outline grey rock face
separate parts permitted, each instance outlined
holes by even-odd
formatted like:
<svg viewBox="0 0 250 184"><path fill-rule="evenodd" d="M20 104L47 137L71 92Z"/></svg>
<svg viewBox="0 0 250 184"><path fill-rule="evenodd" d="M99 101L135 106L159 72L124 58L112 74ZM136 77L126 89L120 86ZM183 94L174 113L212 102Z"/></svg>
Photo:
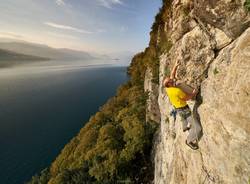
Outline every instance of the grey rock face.
<svg viewBox="0 0 250 184"><path fill-rule="evenodd" d="M172 68L175 61L179 61L181 64L178 71L177 76L178 79L185 82L190 85L194 87L199 87L201 82L206 76L205 72L209 66L209 65L214 58L213 43L211 43L209 36L197 25L194 29L184 35L174 46L170 51L170 53L166 60L168 67Z"/></svg>
<svg viewBox="0 0 250 184"><path fill-rule="evenodd" d="M204 138L201 144L204 153L209 152L214 156L209 158L209 156L204 154L204 163L212 172L217 174L220 179L225 183L247 183L250 176L250 154L245 154L250 152L250 98L249 94L250 90L250 28L246 32L230 45L222 50L211 66L208 73L208 77L202 84L201 93L202 91L203 102L199 109L199 113L204 127ZM217 162L217 167L212 166Z"/></svg>
<svg viewBox="0 0 250 184"><path fill-rule="evenodd" d="M179 117L175 124L169 114L171 107L166 96L164 91L160 89L159 100L158 98L161 114L161 130L155 158L155 183L160 184L165 184L190 183L194 184L205 183L221 183L226 184L247 183L250 175L250 141L250 93L250 28L245 33L231 44L223 49L209 67L208 76L201 84L201 94L203 101L198 110L203 128L204 135L200 142L200 150L194 151L188 148L184 143L187 135L182 132ZM163 56L161 67L165 67L165 59ZM163 79L163 75L161 75L161 80Z"/></svg>
<svg viewBox="0 0 250 184"><path fill-rule="evenodd" d="M250 19L248 13L244 10L243 5L244 1L238 0L193 0L195 1L191 1L193 6L193 11L192 13L195 18L201 21L205 24L209 24L221 30L226 33L229 37L234 39L238 37L244 30L245 29L250 26Z"/></svg>
<svg viewBox="0 0 250 184"><path fill-rule="evenodd" d="M249 16L244 10L240 1L200 1L194 2L190 16L200 17L193 27L183 32L182 29L177 35L169 26L168 34L173 36L172 41L179 35L170 52L160 57L160 81L158 101L161 115L160 131L155 143L155 184L208 184L212 183L221 184L248 184L250 177L250 63L250 28L245 30ZM184 145L187 134L182 132L180 118L174 123L172 118L169 114L171 107L162 84L167 68L171 70L176 60L180 61L181 65L177 72L178 79L185 82L194 87L202 89L200 97L202 101L198 108L198 111L203 128L203 136L199 144L200 148L197 152ZM192 1L173 1L175 7L181 6L185 3L189 3ZM178 16L173 17L178 14L174 12L172 19L167 24L177 22ZM190 101L189 105L192 109L195 103ZM232 23L231 18L239 21ZM236 9L232 9L233 5L237 5ZM186 23L190 25L192 18ZM237 28L230 27L235 25Z"/></svg>

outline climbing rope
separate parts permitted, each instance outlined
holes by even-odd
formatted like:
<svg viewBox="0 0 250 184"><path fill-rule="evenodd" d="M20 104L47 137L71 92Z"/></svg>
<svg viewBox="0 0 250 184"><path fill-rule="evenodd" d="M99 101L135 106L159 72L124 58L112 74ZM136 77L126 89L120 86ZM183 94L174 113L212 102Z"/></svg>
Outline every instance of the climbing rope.
<svg viewBox="0 0 250 184"><path fill-rule="evenodd" d="M206 181L210 181L214 183L215 183L215 179L211 174L210 175L211 171L207 171L207 170L203 164L202 169L202 171L204 171L206 175L204 181L203 180L202 184L205 184Z"/></svg>

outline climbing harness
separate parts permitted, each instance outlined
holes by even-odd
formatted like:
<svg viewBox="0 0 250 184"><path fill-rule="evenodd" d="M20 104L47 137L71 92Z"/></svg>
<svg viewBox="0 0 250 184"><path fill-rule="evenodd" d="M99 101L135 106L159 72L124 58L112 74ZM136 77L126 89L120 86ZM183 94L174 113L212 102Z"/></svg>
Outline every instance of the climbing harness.
<svg viewBox="0 0 250 184"><path fill-rule="evenodd" d="M174 123L176 121L177 113L176 109L174 108L173 108L170 113L170 116L172 116L174 120Z"/></svg>

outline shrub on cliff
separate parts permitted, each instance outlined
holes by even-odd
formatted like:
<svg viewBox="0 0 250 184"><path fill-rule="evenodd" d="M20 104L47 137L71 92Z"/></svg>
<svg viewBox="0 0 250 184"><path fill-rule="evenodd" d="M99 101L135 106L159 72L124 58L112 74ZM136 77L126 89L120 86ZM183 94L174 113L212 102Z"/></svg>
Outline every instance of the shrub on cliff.
<svg viewBox="0 0 250 184"><path fill-rule="evenodd" d="M50 177L49 169L45 168L47 169L45 169L42 171L41 171L40 175L36 175L32 177L31 181L28 183L26 184L47 184L51 176Z"/></svg>
<svg viewBox="0 0 250 184"><path fill-rule="evenodd" d="M246 0L244 4L247 10L250 11L250 0Z"/></svg>

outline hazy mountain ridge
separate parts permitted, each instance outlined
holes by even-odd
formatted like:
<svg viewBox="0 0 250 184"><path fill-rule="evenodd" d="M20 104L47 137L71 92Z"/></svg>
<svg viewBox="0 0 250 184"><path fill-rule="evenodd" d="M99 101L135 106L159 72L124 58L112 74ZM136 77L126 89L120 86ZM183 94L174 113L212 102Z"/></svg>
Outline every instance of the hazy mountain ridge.
<svg viewBox="0 0 250 184"><path fill-rule="evenodd" d="M30 55L39 57L48 58L55 60L69 60L88 59L97 59L93 56L92 56L88 53L83 51L79 51L68 49L60 49L52 48L48 46L44 45L31 43L25 42L1 42L0 45L0 49L7 50L18 53L26 55Z"/></svg>
<svg viewBox="0 0 250 184"><path fill-rule="evenodd" d="M39 61L45 61L50 60L49 58L41 57L30 55L22 54L14 52L7 50L0 49L0 67L9 66L17 64L20 64L24 62Z"/></svg>
<svg viewBox="0 0 250 184"><path fill-rule="evenodd" d="M54 48L44 44L29 42L22 40L6 38L1 38L0 36L0 49L7 50L18 53L26 55L30 55L39 57L48 58L51 60L72 61L81 61L90 60L88 61L94 60L98 62L99 64L101 60L102 61L107 64L113 64L117 65L128 66L129 65L132 58L135 53L130 51L122 51L102 53L98 52L90 52L65 48Z"/></svg>

